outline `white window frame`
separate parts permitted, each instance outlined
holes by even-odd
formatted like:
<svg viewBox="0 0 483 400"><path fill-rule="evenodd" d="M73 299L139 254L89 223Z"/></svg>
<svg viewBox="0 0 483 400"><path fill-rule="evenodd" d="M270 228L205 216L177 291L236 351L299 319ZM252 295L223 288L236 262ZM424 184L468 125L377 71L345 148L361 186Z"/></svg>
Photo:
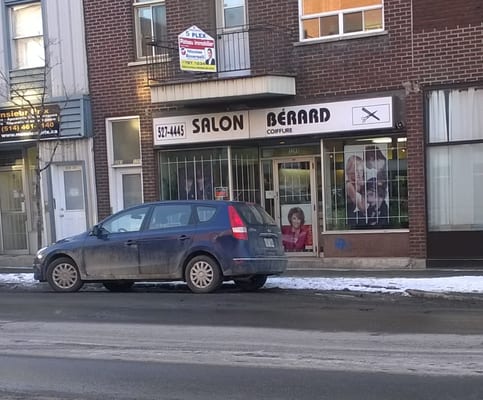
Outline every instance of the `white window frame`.
<svg viewBox="0 0 483 400"><path fill-rule="evenodd" d="M239 30L244 28L247 24L246 0L242 0L240 5L230 6L232 5L226 5L224 1L222 0L218 2L220 9L219 16L220 14L220 27L222 27L223 31L226 32ZM237 25L229 27L226 26L225 11L229 9L241 7L243 10L243 25Z"/></svg>
<svg viewBox="0 0 483 400"><path fill-rule="evenodd" d="M136 119L136 120L140 121L139 116L126 116L128 117L114 118L106 118L106 130L108 167L109 185L111 208L112 213L119 211L123 208L122 200L122 176L125 174L140 174L142 184L143 181L142 166L141 132L139 128L139 132L140 162L133 164L122 164L116 165L114 162L113 137L112 127L114 122L130 120ZM144 200L144 194L142 190L141 197L143 203Z"/></svg>
<svg viewBox="0 0 483 400"><path fill-rule="evenodd" d="M41 30L40 34L35 34L20 36L15 36L14 21L15 23L14 12L22 8L37 5L40 9L42 18L42 5L40 1L23 4L13 4L8 7L10 23L10 44L12 68L14 70L18 70L34 68L40 68L45 66L45 55L44 42L43 23L41 23ZM39 58L37 62L33 62L35 57L27 58L25 65L21 65L17 62L18 58L17 44L19 40L27 40L25 39L34 41L40 39L43 54Z"/></svg>
<svg viewBox="0 0 483 400"><path fill-rule="evenodd" d="M134 0L133 5L134 10L135 28L135 37L136 59L139 60L144 60L148 56L153 56L160 53L158 51L156 54L156 48L153 46L151 54L144 56L142 47L143 45L143 39L141 36L139 16L139 9L149 7L153 10L153 7L163 5L166 9L166 4L165 0ZM151 18L151 38L155 37L154 32L154 28L153 21Z"/></svg>
<svg viewBox="0 0 483 400"><path fill-rule="evenodd" d="M380 5L352 8L322 13L311 14L303 15L303 0L299 0L299 38L300 42L310 42L353 37L353 36L370 35L376 33L384 32L384 1L382 0ZM361 30L356 32L344 33L344 15L357 12L363 12L377 9L381 9L382 28L378 29ZM331 16L337 16L338 20L339 34L324 36L320 36L313 38L304 38L304 34L303 21L305 20L324 17L328 17ZM364 27L364 20L363 25Z"/></svg>
<svg viewBox="0 0 483 400"><path fill-rule="evenodd" d="M483 176L482 168L483 140L483 117L480 111L483 103L483 87L471 87L467 88L453 88L429 91L426 99L427 129L427 162L426 166L428 210L428 231L483 231L483 208L480 203L483 192L481 183Z"/></svg>

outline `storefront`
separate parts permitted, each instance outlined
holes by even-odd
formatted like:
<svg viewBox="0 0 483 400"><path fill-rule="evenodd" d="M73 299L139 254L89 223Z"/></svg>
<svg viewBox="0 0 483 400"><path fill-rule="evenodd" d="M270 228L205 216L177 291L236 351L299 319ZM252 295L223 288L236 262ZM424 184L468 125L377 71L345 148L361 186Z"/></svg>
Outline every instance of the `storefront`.
<svg viewBox="0 0 483 400"><path fill-rule="evenodd" d="M182 115L154 118L153 122L155 147L159 150L160 199L228 199L261 203L281 226L287 253L302 256L347 257L359 256L408 256L408 230L406 138L401 128L404 124L394 122L394 98L390 96L319 104L200 115Z"/></svg>
<svg viewBox="0 0 483 400"><path fill-rule="evenodd" d="M82 110L87 109L88 99L82 98L69 100L68 118L63 117L61 108L58 104L46 105L38 109L32 109L38 114L42 112L42 117L35 117L31 111L20 107L5 108L0 111L0 254L13 255L34 254L41 245L84 231L94 221L96 209L92 202L95 197L94 168L89 122L91 114ZM40 213L37 204L41 204ZM43 126L37 130L35 126Z"/></svg>
<svg viewBox="0 0 483 400"><path fill-rule="evenodd" d="M3 142L0 148L0 185L1 189L0 194L0 254L29 254L29 233L32 229L31 222L32 209L31 205L33 182L34 176L32 166L35 161L35 148L9 144L8 145Z"/></svg>

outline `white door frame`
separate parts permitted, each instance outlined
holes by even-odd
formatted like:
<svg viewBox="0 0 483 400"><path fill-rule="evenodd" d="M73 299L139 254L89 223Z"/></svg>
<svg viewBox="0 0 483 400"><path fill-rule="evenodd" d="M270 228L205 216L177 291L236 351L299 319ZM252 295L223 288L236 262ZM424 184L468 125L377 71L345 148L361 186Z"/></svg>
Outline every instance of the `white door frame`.
<svg viewBox="0 0 483 400"><path fill-rule="evenodd" d="M312 240L313 250L306 252L294 252L293 254L297 256L313 256L319 254L319 245L318 241L319 235L317 198L317 191L316 156L301 156L299 157L290 157L278 158L273 160L273 173L275 196L275 202L274 206L275 210L275 218L280 227L281 227L287 223L282 219L287 217L281 215L280 186L278 167L279 163L302 162L309 162L310 168L310 197L311 201L310 205L312 233Z"/></svg>
<svg viewBox="0 0 483 400"><path fill-rule="evenodd" d="M87 205L85 169L83 164L75 163L74 164L51 164L52 194L54 202L53 206L53 210L55 230L55 239L57 240L83 232L87 229ZM65 173L69 171L80 171L81 187L77 188L82 196L82 208L67 210L67 205L65 189ZM76 188L71 189L76 191Z"/></svg>
<svg viewBox="0 0 483 400"><path fill-rule="evenodd" d="M142 167L112 167L113 178L110 183L111 202L112 212L113 213L117 212L125 208L123 193L124 193L123 186L123 175L139 175L141 180L141 202L145 201L144 200L142 187L143 187L142 180L143 182L142 173Z"/></svg>
<svg viewBox="0 0 483 400"><path fill-rule="evenodd" d="M243 26L226 27L225 20L225 9L223 0L216 0L216 8L217 38L216 42L217 50L217 67L219 71L219 76L223 77L242 76L250 74L250 59L248 23L247 0L243 0L244 16Z"/></svg>

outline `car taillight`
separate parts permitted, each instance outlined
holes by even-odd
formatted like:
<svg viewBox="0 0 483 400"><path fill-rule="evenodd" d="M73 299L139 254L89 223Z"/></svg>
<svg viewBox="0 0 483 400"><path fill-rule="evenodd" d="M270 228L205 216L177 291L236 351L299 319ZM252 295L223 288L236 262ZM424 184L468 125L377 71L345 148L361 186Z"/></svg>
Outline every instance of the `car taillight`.
<svg viewBox="0 0 483 400"><path fill-rule="evenodd" d="M237 239L244 240L248 240L247 228L240 216L238 212L236 211L235 207L230 205L228 208L230 223L232 229L233 237Z"/></svg>

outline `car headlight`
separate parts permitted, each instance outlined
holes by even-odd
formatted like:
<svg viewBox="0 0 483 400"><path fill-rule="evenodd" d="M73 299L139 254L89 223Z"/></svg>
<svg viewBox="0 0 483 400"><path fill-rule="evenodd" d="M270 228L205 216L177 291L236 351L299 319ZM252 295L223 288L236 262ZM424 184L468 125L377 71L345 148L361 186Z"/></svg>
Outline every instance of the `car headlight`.
<svg viewBox="0 0 483 400"><path fill-rule="evenodd" d="M44 253L47 248L48 247L44 247L40 249L39 249L36 254L36 257L38 260L42 260L43 256L44 258Z"/></svg>

